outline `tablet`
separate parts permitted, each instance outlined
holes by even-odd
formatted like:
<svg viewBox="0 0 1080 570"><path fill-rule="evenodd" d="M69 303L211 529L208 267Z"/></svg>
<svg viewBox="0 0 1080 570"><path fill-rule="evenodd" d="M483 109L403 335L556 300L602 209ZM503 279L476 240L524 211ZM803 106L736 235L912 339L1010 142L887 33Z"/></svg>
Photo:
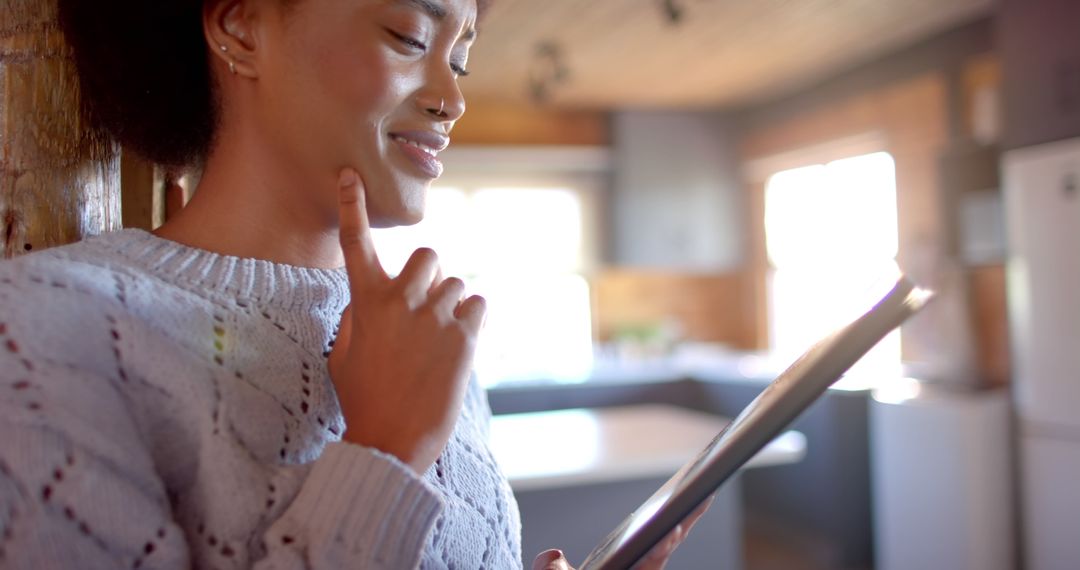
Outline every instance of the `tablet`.
<svg viewBox="0 0 1080 570"><path fill-rule="evenodd" d="M866 313L813 346L772 382L693 459L685 465L597 546L580 566L578 570L625 570L633 566L770 441L779 434L849 368L891 331L924 306L932 296L931 292L917 287L902 276L891 291Z"/></svg>

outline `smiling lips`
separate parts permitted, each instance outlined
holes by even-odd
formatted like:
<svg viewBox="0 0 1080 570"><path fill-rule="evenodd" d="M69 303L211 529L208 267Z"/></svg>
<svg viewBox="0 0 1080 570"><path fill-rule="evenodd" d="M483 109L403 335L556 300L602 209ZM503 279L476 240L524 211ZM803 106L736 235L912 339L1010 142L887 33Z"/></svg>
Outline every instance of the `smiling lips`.
<svg viewBox="0 0 1080 570"><path fill-rule="evenodd" d="M450 142L448 137L429 131L404 131L391 133L389 136L424 176L433 179L437 178L443 173L443 166L437 157L438 153L446 148Z"/></svg>

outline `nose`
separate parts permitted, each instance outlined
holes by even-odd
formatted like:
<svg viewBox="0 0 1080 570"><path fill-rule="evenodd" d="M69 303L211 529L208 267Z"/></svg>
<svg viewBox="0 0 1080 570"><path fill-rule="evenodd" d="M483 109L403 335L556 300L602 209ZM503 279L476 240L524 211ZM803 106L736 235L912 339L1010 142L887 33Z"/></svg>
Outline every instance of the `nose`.
<svg viewBox="0 0 1080 570"><path fill-rule="evenodd" d="M444 63L431 71L429 79L415 101L422 112L431 116L442 122L454 122L461 118L465 111L465 101L457 80L457 76L449 66Z"/></svg>

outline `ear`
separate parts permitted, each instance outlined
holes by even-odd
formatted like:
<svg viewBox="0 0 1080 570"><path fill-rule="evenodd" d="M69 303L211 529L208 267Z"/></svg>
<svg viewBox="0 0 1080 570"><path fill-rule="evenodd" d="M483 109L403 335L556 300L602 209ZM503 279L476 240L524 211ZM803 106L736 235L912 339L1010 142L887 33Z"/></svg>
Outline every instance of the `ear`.
<svg viewBox="0 0 1080 570"><path fill-rule="evenodd" d="M206 40L216 66L223 77L231 74L251 78L259 76L256 61L257 35L255 31L256 22L254 6L247 0L212 0L204 4L203 13L203 29Z"/></svg>

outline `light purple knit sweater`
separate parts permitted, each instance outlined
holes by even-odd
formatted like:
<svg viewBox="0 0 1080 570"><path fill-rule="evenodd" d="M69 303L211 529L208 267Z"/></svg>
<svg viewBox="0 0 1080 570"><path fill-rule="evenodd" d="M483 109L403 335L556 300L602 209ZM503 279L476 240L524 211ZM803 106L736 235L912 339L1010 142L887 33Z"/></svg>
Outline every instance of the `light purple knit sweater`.
<svg viewBox="0 0 1080 570"><path fill-rule="evenodd" d="M344 424L324 358L349 293L344 271L307 269L219 255L177 244L138 230L125 230L0 263L0 568L266 568L520 568L519 517L513 497L487 447L489 411L483 392L473 382L455 430L443 455L421 479L392 456L339 440Z"/></svg>

